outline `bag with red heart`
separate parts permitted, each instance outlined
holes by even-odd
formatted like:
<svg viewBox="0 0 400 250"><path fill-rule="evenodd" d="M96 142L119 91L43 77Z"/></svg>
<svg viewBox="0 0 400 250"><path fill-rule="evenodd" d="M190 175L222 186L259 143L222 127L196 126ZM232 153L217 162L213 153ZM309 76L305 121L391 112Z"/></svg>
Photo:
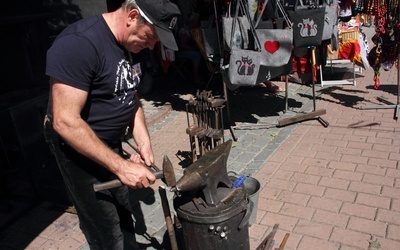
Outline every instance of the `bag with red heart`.
<svg viewBox="0 0 400 250"><path fill-rule="evenodd" d="M289 19L284 11L282 6L279 0L277 0L275 6L271 5L275 10L276 14L275 15L274 20L263 21L257 20L256 25L256 33L261 44L261 50L265 56L261 60L261 65L273 67L277 67L287 65L291 58L292 51L293 37L293 31L291 28L291 23ZM281 10L282 15L281 19L278 14L277 10ZM266 11L265 10L267 5L262 6L262 12Z"/></svg>
<svg viewBox="0 0 400 250"><path fill-rule="evenodd" d="M256 32L260 40L262 48L261 49L265 55L262 59L260 63L263 65L276 67L286 65L291 58L292 51L293 35L292 29L256 29Z"/></svg>

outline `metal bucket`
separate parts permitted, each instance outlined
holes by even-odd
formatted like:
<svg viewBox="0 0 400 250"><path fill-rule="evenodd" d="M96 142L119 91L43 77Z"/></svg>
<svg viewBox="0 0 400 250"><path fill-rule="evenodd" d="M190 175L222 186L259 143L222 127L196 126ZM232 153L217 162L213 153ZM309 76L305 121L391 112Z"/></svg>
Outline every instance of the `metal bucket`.
<svg viewBox="0 0 400 250"><path fill-rule="evenodd" d="M253 205L250 211L251 213L249 221L249 225L252 225L256 221L258 205L259 194L260 186L260 182L256 179L252 177L247 176L244 182L244 185L247 191L247 192L249 199L253 204Z"/></svg>
<svg viewBox="0 0 400 250"><path fill-rule="evenodd" d="M247 197L249 200L251 204L250 205L250 212L251 214L249 220L249 226L250 226L256 221L258 205L259 195L259 191L261 186L259 181L258 180L254 178L249 176L244 176L246 177L243 183L247 193ZM231 171L229 174L234 174L229 176L232 182L235 182L236 180L239 176L235 173Z"/></svg>
<svg viewBox="0 0 400 250"><path fill-rule="evenodd" d="M240 187L228 203L220 203L216 206L208 206L198 205L198 208L194 205L192 197L183 195L174 199L174 205L182 230L178 235L182 235L179 239L183 246L182 249L187 250L210 249L233 249L250 250L248 230L248 220L250 216L249 206L249 202L246 198L246 191L244 187ZM220 187L217 191L219 197L223 198L228 196L233 189ZM249 216L245 215L249 212Z"/></svg>

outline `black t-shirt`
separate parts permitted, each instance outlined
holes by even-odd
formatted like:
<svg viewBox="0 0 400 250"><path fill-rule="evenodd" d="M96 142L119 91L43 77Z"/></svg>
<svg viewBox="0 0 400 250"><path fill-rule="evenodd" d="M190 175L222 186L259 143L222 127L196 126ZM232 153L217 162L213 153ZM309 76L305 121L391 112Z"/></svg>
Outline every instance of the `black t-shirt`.
<svg viewBox="0 0 400 250"><path fill-rule="evenodd" d="M81 116L97 134L102 140L119 140L132 119L135 106L135 100L134 96L139 83L140 65L132 60L131 54L117 42L101 14L90 18L83 19L67 27L57 38L47 53L46 74L68 85L88 92L88 98L82 111ZM51 97L46 114L52 119Z"/></svg>

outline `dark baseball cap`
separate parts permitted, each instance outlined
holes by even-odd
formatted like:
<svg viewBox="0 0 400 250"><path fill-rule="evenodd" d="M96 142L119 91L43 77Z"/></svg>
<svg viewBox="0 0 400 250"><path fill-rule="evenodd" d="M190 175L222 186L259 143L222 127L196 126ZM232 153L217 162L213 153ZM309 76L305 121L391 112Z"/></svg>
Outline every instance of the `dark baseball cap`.
<svg viewBox="0 0 400 250"><path fill-rule="evenodd" d="M168 0L136 0L140 12L143 17L150 23L154 26L158 37L163 45L170 49L177 51L178 48L173 32L177 24L177 17L181 15L179 8L173 3Z"/></svg>

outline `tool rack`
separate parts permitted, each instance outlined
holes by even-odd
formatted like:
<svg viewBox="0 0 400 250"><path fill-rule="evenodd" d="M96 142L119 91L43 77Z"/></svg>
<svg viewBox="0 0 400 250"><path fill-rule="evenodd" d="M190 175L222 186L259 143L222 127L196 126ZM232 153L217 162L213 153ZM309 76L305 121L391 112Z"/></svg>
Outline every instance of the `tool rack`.
<svg viewBox="0 0 400 250"><path fill-rule="evenodd" d="M225 106L226 100L221 97L213 97L211 91L202 90L204 91L197 92L195 99L191 98L186 105L186 110L188 126L186 132L189 136L193 162L213 148L221 144L221 142L225 142L224 135L224 124L222 111ZM189 117L192 116L192 119Z"/></svg>

